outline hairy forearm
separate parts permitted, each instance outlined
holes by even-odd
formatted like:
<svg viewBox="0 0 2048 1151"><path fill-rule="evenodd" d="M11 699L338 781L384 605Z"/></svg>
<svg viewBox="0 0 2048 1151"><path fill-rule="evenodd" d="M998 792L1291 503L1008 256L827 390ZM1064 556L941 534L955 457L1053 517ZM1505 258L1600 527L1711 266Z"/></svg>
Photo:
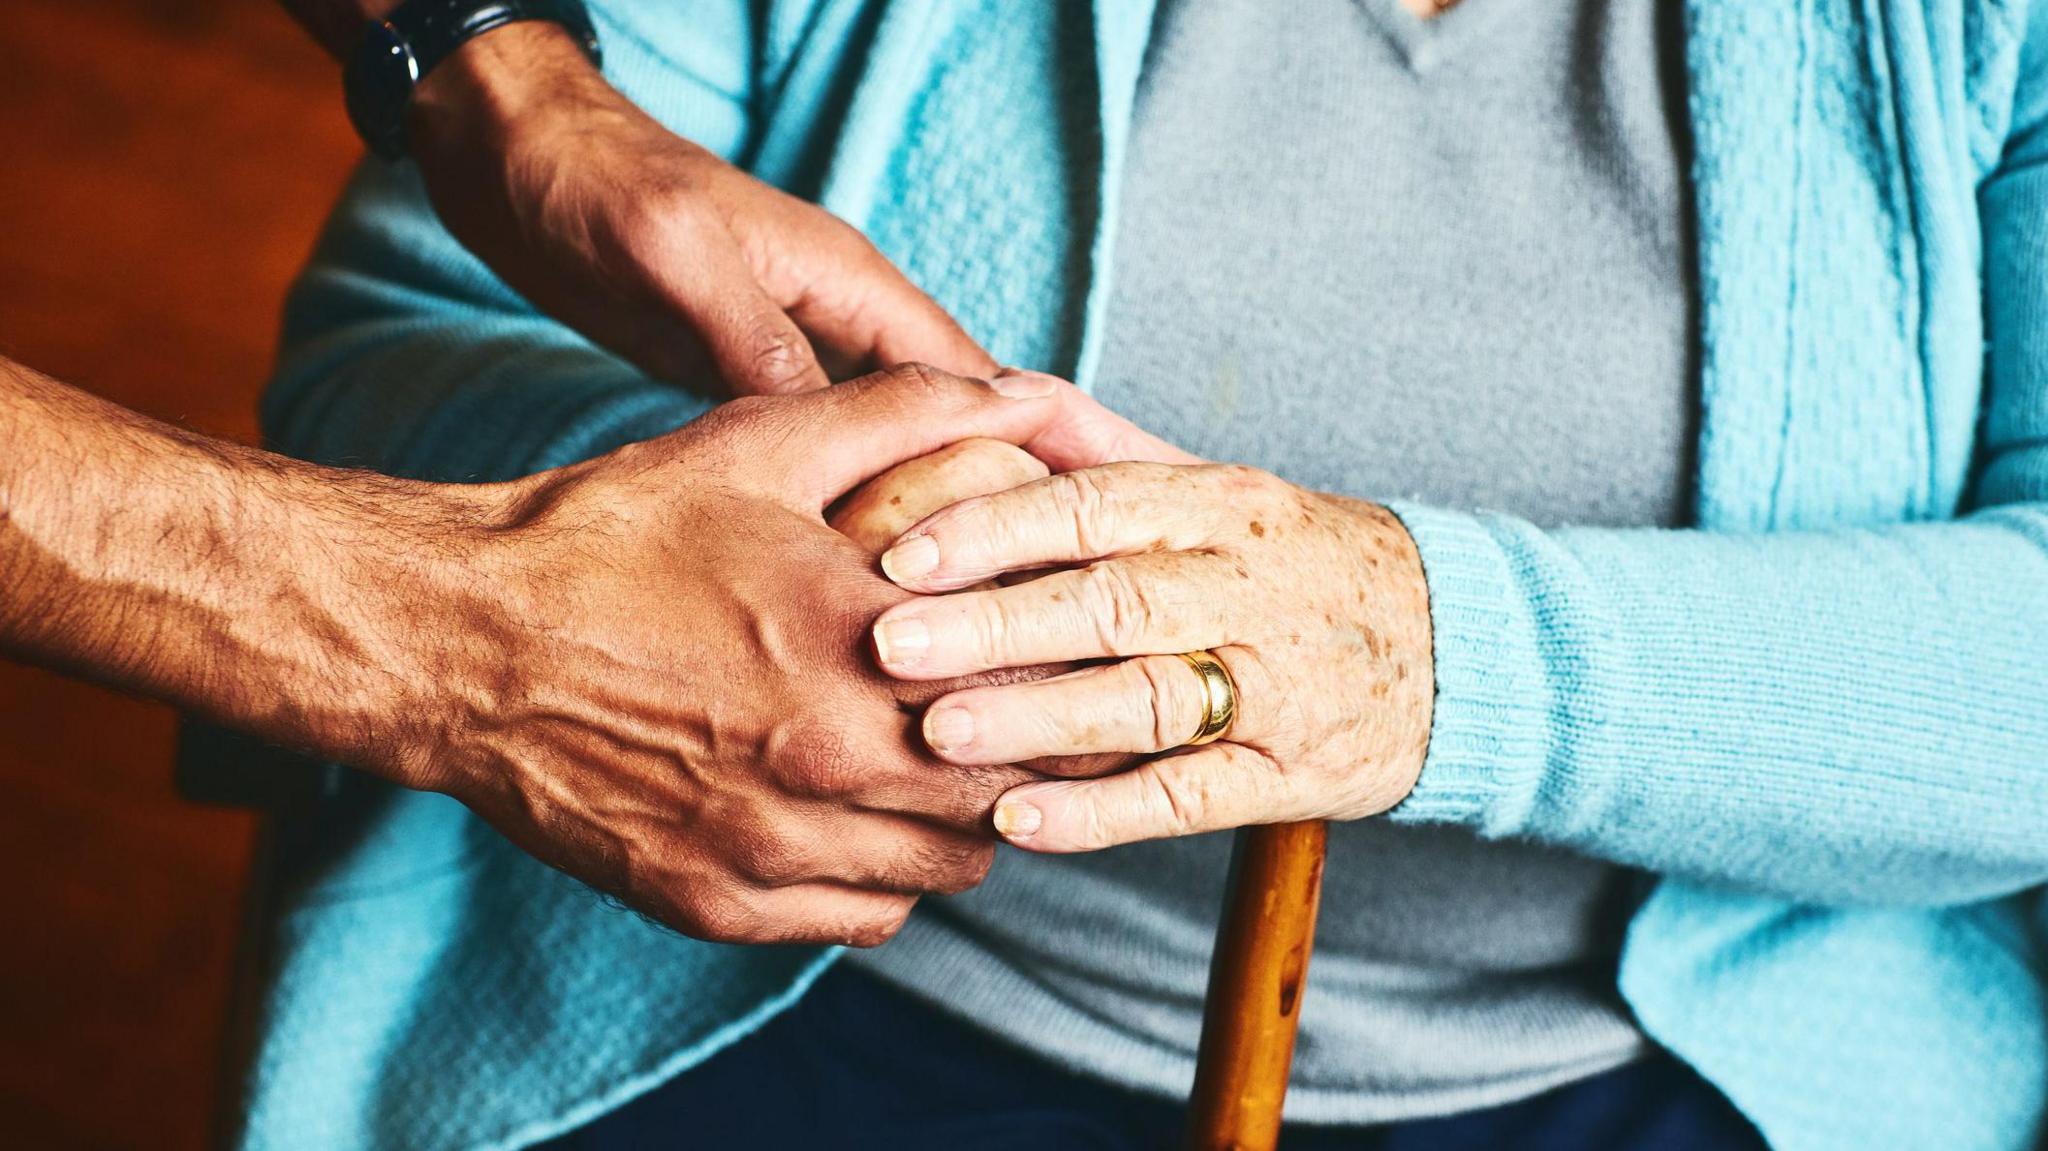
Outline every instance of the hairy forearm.
<svg viewBox="0 0 2048 1151"><path fill-rule="evenodd" d="M432 619L469 598L462 549L492 517L503 496L497 489L443 487L320 468L164 426L0 359L0 652L166 701L295 747L400 772L411 745L403 726L420 713L416 699L450 651L425 646Z"/></svg>

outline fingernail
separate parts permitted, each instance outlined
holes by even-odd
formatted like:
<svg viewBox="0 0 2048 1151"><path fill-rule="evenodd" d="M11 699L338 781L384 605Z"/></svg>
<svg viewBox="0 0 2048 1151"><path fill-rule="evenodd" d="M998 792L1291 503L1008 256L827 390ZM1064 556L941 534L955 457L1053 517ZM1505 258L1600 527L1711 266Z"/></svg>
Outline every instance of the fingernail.
<svg viewBox="0 0 2048 1151"><path fill-rule="evenodd" d="M1038 830L1042 822L1042 814L1038 808L1023 801L1007 800L998 805L993 815L994 827L1000 835L1010 839L1026 839Z"/></svg>
<svg viewBox="0 0 2048 1151"><path fill-rule="evenodd" d="M884 665L911 666L918 662L930 645L930 632L923 621L913 617L882 620L875 629L874 638L878 657Z"/></svg>
<svg viewBox="0 0 2048 1151"><path fill-rule="evenodd" d="M976 725L970 712L960 707L945 706L928 710L923 723L923 730L926 741L932 749L942 752L954 751L963 748L973 740Z"/></svg>
<svg viewBox="0 0 2048 1151"><path fill-rule="evenodd" d="M883 572L892 580L900 583L920 577L935 569L939 562L939 547L931 537L919 535L901 540L882 554L880 562Z"/></svg>
<svg viewBox="0 0 2048 1151"><path fill-rule="evenodd" d="M1021 372L1016 374L1000 375L988 381L989 386L1000 394L1012 398L1038 398L1050 395L1059 387L1059 381L1056 377L1034 372Z"/></svg>

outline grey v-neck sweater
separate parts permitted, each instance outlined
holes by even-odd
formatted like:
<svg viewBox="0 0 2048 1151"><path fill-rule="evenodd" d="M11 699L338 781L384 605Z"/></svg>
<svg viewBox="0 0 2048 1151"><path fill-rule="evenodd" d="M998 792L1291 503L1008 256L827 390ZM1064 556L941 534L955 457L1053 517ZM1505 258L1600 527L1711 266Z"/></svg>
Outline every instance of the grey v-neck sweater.
<svg viewBox="0 0 2048 1151"><path fill-rule="evenodd" d="M1635 0L1468 0L1426 25L1391 0L1168 0L1146 61L1125 184L1099 397L1162 435L1210 458L1256 463L1308 487L1457 507L1489 506L1547 524L1676 525L1686 519L1696 427L1681 54L1676 6ZM1621 1064L1644 1046L1612 982L1636 876L1530 845L1482 842L1467 833L1360 822L1335 827L1288 1112L1297 1121L1361 1123L1451 1113L1510 1101ZM1205 836L1064 858L1006 851L986 885L958 898L926 901L898 940L854 962L919 996L1060 1063L1143 1090L1182 1094L1190 1086L1211 937L1228 855L1228 836Z"/></svg>

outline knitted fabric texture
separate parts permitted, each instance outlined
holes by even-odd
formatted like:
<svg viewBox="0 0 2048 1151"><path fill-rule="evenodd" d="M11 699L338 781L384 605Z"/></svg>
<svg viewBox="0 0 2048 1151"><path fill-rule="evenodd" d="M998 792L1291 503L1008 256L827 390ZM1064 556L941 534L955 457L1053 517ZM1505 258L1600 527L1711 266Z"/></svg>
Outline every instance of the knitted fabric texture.
<svg viewBox="0 0 2048 1151"><path fill-rule="evenodd" d="M1688 39L1703 316L1699 531L1542 531L1508 518L1402 506L1430 577L1439 699L1423 781L1393 818L1532 837L1669 875L1632 923L1621 985L1646 1028L1724 1089L1781 1149L2024 1148L2037 1139L2048 1086L2047 924L2036 889L2048 873L2048 234L2047 31L2020 0L1689 0ZM801 993L830 953L697 944L650 928L519 854L453 802L353 780L301 831L319 846L290 876L273 930L245 1147L514 1148L567 1129L707 1056ZM1118 167L1151 12L1141 0L1055 5L923 1L763 4L596 3L613 81L666 125L860 224L1003 357L1089 378L1098 353ZM534 313L441 231L410 169L361 171L294 295L265 427L286 451L413 475L484 480L549 466L670 429L710 406L709 396L654 384Z"/></svg>

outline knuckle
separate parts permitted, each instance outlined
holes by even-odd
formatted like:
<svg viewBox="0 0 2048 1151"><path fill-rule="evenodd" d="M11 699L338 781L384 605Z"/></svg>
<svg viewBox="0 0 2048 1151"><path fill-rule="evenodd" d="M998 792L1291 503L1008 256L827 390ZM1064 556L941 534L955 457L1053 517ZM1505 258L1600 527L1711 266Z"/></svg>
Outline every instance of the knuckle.
<svg viewBox="0 0 2048 1151"><path fill-rule="evenodd" d="M1232 739L1243 743L1255 733L1261 737L1272 732L1304 731L1309 729L1310 715L1307 701L1320 695L1300 689L1276 671L1257 650L1247 647L1231 646L1212 653L1223 663L1235 690L1237 707Z"/></svg>
<svg viewBox="0 0 2048 1151"><path fill-rule="evenodd" d="M1120 651L1153 632L1156 621L1155 607L1146 591L1131 575L1125 566L1113 563L1098 563L1083 569L1085 599L1104 651Z"/></svg>
<svg viewBox="0 0 2048 1151"><path fill-rule="evenodd" d="M1189 670L1182 661L1168 657L1150 657L1129 662L1141 681L1142 695L1149 709L1151 747L1162 750L1177 747L1186 740L1191 729L1187 717L1198 714L1198 706L1192 698Z"/></svg>
<svg viewBox="0 0 2048 1151"><path fill-rule="evenodd" d="M753 941L761 936L763 916L750 899L736 892L714 888L699 888L682 899L682 908L688 934L707 941L740 943Z"/></svg>
<svg viewBox="0 0 2048 1151"><path fill-rule="evenodd" d="M743 336L749 380L769 394L780 394L800 388L815 365L813 351L801 333L785 323L778 322L780 316L764 314L747 321L748 327Z"/></svg>
<svg viewBox="0 0 2048 1151"><path fill-rule="evenodd" d="M1211 798L1202 776L1192 773L1162 772L1153 772L1154 793L1158 809L1167 834L1175 836L1184 835L1200 829Z"/></svg>
<svg viewBox="0 0 2048 1151"><path fill-rule="evenodd" d="M919 861L920 886L933 893L949 895L966 891L979 885L986 877L993 865L995 851L994 844L962 841L927 849L924 858Z"/></svg>
<svg viewBox="0 0 2048 1151"><path fill-rule="evenodd" d="M970 617L970 624L975 642L973 650L980 654L986 662L1002 663L1012 655L1012 645L1017 633L1011 615L1013 609L1000 599L984 598L981 602L983 606Z"/></svg>
<svg viewBox="0 0 2048 1151"><path fill-rule="evenodd" d="M911 361L897 364L885 370L890 380L906 391L929 398L937 398L949 390L954 382L952 377L930 364L918 361Z"/></svg>
<svg viewBox="0 0 2048 1151"><path fill-rule="evenodd" d="M1085 555L1097 553L1115 533L1110 518L1115 502L1110 489L1112 469L1088 469L1060 474L1052 486L1051 495L1063 521L1067 523L1078 552Z"/></svg>
<svg viewBox="0 0 2048 1151"><path fill-rule="evenodd" d="M790 758L784 775L790 791L805 798L824 799L843 798L855 792L862 780L861 760L844 739L832 734L820 734L790 748Z"/></svg>
<svg viewBox="0 0 2048 1151"><path fill-rule="evenodd" d="M773 885L789 881L801 875L808 853L792 836L770 825L735 834L733 841L732 860L735 871L745 878L759 883Z"/></svg>

